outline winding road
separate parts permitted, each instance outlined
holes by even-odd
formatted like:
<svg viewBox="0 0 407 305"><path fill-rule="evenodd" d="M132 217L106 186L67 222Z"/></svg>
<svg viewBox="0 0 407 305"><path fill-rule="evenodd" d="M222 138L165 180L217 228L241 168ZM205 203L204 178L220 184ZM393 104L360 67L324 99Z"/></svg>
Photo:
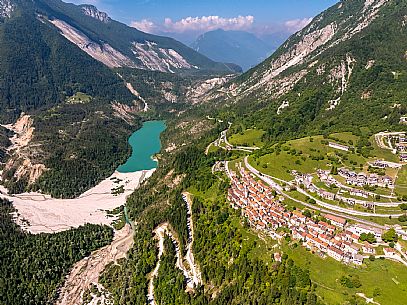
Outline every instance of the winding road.
<svg viewBox="0 0 407 305"><path fill-rule="evenodd" d="M206 156L209 152L210 147L213 145L217 147L219 147L225 150L230 150L241 151L249 153L253 153L255 150L259 150L260 148L255 146L253 147L239 146L235 146L230 143L227 139L227 133L232 125L232 123L228 122L229 127L225 130L221 132L220 137L213 142L208 145L205 151ZM225 143L225 147L221 146L221 143ZM207 117L209 119L213 119L208 117Z"/></svg>

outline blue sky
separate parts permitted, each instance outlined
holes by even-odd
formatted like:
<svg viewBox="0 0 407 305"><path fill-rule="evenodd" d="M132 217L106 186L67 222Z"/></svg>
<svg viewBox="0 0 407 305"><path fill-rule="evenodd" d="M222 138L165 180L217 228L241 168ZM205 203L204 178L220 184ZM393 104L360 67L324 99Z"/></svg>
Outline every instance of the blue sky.
<svg viewBox="0 0 407 305"><path fill-rule="evenodd" d="M244 30L259 34L265 34L265 32L276 32L286 30L293 33L305 25L311 18L337 2L337 0L64 0L76 3L90 3L95 5L101 10L108 12L111 17L145 31L153 33L173 33L184 34L192 32L198 34L216 28L220 28L236 30Z"/></svg>

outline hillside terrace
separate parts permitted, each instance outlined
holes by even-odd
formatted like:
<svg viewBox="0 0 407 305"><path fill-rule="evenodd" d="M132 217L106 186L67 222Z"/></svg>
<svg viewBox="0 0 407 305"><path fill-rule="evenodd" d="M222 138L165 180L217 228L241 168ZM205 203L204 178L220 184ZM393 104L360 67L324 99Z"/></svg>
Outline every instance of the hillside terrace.
<svg viewBox="0 0 407 305"><path fill-rule="evenodd" d="M370 245L358 243L360 234L365 233L371 233L375 235L377 240L380 241L382 232L379 230L358 224L347 227L345 219L328 214L323 216L332 224L322 221L316 221L304 215L299 211L287 211L278 199L274 197L272 189L267 186L260 181L256 181L252 175L248 173L245 169L241 168L239 177L235 172L230 173L232 177L231 186L228 192L228 199L233 208L240 209L252 227L266 232L274 238L282 238L285 233L279 233L279 228L286 228L290 229L292 239L300 241L305 247L323 256L328 255L336 260L347 264L352 263L358 265L363 264L363 258L362 253L371 254L375 252L374 248Z"/></svg>
<svg viewBox="0 0 407 305"><path fill-rule="evenodd" d="M363 200L350 197L347 197L343 195L346 192L351 196L359 197L368 199L369 193L365 191L357 189L349 188L345 188L336 180L329 175L329 171L318 170L317 174L320 180L325 183L328 187L334 185L340 189L339 191L335 193L319 188L314 184L312 182L313 176L309 174L301 174L295 171L292 172L295 178L295 181L298 186L304 186L305 189L312 193L316 193L320 197L327 200L333 201L337 201L345 203L352 206L357 204L369 209L374 209L376 203L371 201Z"/></svg>
<svg viewBox="0 0 407 305"><path fill-rule="evenodd" d="M377 141L379 141L379 145L384 148L387 149L391 150L393 154L397 154L398 155L401 162L407 162L407 137L405 133L395 132L394 133L390 132L391 133L380 133L376 135Z"/></svg>
<svg viewBox="0 0 407 305"><path fill-rule="evenodd" d="M350 185L356 186L363 187L367 185L370 186L374 186L386 188L394 188L394 182L392 178L388 176L380 176L376 174L366 174L362 172L358 173L351 171L345 168L338 169L338 174L342 177L346 179L346 183Z"/></svg>

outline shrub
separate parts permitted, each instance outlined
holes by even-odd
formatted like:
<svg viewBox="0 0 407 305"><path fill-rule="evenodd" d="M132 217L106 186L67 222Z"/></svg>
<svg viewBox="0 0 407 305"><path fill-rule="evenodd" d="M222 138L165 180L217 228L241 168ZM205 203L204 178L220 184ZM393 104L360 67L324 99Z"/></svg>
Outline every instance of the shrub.
<svg viewBox="0 0 407 305"><path fill-rule="evenodd" d="M397 219L401 222L407 222L407 215L402 215Z"/></svg>

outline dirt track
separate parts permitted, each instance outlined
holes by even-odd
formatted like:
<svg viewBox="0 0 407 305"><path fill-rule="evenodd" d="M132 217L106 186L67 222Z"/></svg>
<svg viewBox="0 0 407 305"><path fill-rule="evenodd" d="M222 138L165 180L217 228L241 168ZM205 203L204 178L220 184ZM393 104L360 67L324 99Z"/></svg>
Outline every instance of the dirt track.
<svg viewBox="0 0 407 305"><path fill-rule="evenodd" d="M149 305L156 305L154 294L154 280L158 275L159 267L160 269L161 258L164 252L164 240L166 235L171 239L175 247L176 255L177 259L176 266L184 275L187 285L186 291L192 291L197 286L202 283L201 273L198 266L195 262L194 256L192 248L194 237L192 214L192 201L189 193L183 193L182 195L183 199L187 206L187 222L188 236L187 253L183 258L179 240L176 238L167 222L160 225L154 230L155 237L158 241L157 246L159 250L157 265L151 274L150 272L147 299ZM188 264L184 264L185 261Z"/></svg>

